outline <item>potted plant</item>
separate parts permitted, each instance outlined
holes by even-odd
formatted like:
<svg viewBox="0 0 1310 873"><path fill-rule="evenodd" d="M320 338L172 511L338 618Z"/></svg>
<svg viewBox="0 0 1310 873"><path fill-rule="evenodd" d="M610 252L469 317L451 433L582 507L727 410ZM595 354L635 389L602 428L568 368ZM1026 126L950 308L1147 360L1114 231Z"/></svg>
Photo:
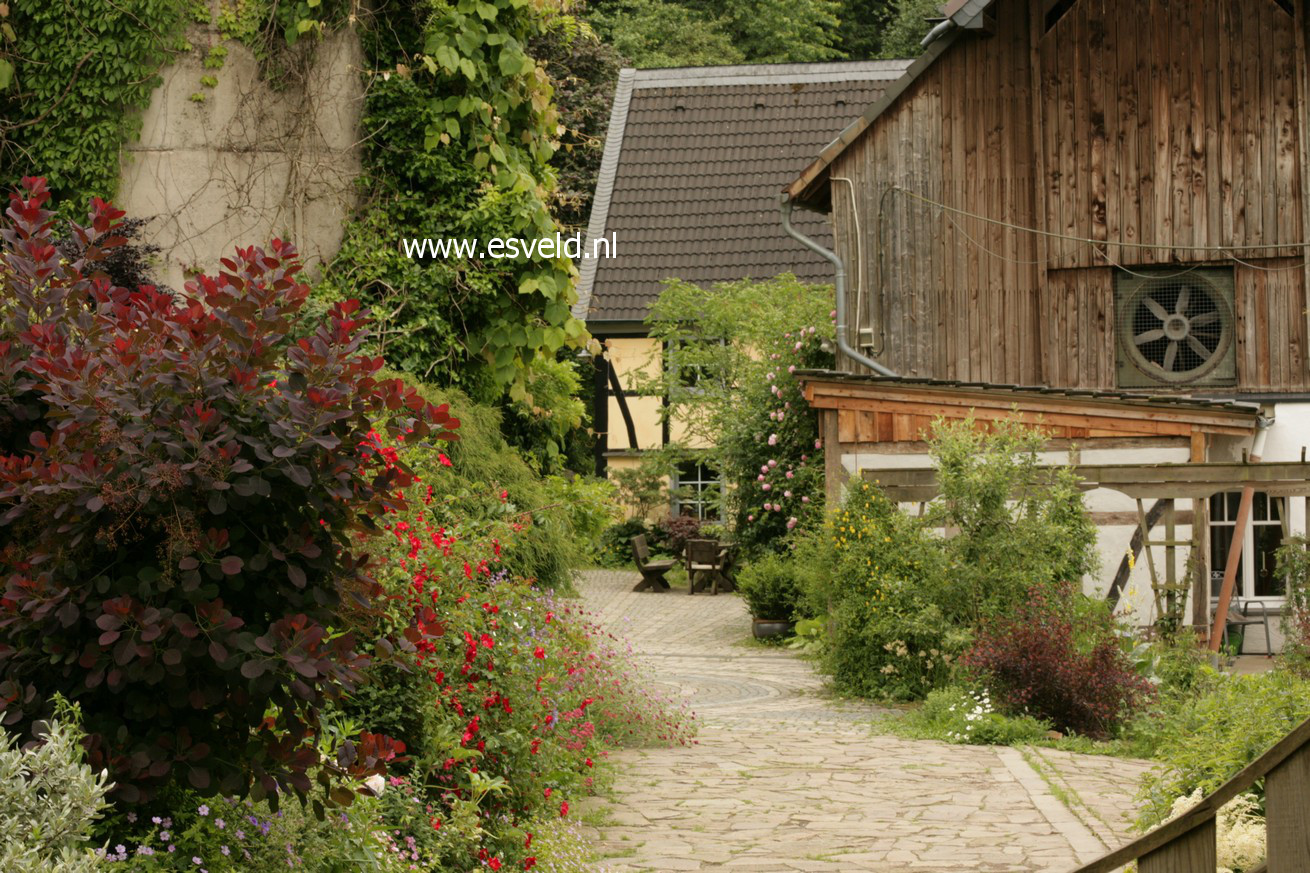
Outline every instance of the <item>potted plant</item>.
<svg viewBox="0 0 1310 873"><path fill-rule="evenodd" d="M746 602L752 616L752 633L755 638L771 637L790 633L795 625L793 619L800 596L800 591L794 568L788 560L778 555L766 555L743 567L737 575L737 590Z"/></svg>

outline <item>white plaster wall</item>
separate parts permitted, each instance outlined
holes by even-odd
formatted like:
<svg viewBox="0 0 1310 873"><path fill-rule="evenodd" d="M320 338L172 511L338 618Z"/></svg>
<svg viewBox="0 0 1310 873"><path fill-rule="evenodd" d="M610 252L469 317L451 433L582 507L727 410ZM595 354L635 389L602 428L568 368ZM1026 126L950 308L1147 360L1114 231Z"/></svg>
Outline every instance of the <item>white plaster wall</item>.
<svg viewBox="0 0 1310 873"><path fill-rule="evenodd" d="M333 256L341 244L344 221L356 200L354 182L360 171L359 122L363 106L362 53L356 34L347 28L317 44L301 79L275 91L261 75L254 55L240 43L223 42L228 54L221 70L204 70L201 57L220 39L212 28L194 28L188 37L197 48L166 69L144 115L140 140L124 147L118 203L130 216L151 219L150 238L164 249L161 280L180 290L187 270L217 271L219 259L229 255L236 246L265 245L274 236L293 241L311 269ZM203 75L215 75L218 87L208 89L199 83ZM191 94L205 94L204 102L191 101Z"/></svg>

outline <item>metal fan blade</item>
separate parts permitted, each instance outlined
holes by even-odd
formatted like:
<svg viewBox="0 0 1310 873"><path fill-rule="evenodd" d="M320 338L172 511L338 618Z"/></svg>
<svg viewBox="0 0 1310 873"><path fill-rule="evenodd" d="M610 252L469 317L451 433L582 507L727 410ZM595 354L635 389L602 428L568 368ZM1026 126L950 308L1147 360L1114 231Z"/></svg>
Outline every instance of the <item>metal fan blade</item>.
<svg viewBox="0 0 1310 873"><path fill-rule="evenodd" d="M1162 305L1149 296L1143 298L1144 305L1158 318L1163 322L1168 319L1169 314Z"/></svg>
<svg viewBox="0 0 1310 873"><path fill-rule="evenodd" d="M1190 323L1193 328L1200 326L1206 325L1219 320L1220 316L1219 312L1209 312L1197 315L1190 320Z"/></svg>
<svg viewBox="0 0 1310 873"><path fill-rule="evenodd" d="M1162 364L1162 368L1166 371L1172 372L1177 356L1179 345L1177 341L1170 341L1167 347Z"/></svg>
<svg viewBox="0 0 1310 873"><path fill-rule="evenodd" d="M1207 348L1199 339L1192 335L1188 335L1186 339L1188 344L1198 356L1205 360L1210 357L1212 350Z"/></svg>
<svg viewBox="0 0 1310 873"><path fill-rule="evenodd" d="M1138 346L1161 339L1166 335L1164 329L1153 329L1134 336L1134 341Z"/></svg>
<svg viewBox="0 0 1310 873"><path fill-rule="evenodd" d="M1185 315L1190 301L1190 286L1184 285L1181 289L1175 305L1175 313L1179 315Z"/></svg>

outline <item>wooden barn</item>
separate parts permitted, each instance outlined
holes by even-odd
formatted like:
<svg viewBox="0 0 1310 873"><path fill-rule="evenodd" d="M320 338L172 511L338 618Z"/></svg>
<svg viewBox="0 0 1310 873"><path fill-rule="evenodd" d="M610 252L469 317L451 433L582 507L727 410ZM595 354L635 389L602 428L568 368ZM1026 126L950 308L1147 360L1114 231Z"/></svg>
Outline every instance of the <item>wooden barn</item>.
<svg viewBox="0 0 1310 873"><path fill-rule="evenodd" d="M1102 527L1103 574L1087 586L1139 594L1129 604L1146 623L1158 614L1163 597L1188 597L1191 621L1206 625L1226 577L1241 609L1276 614L1284 592L1271 553L1289 535L1306 529L1304 446L1310 442L1310 311L1307 307L1310 201L1303 190L1310 167L1306 0L953 0L928 38L926 53L784 190L784 212L796 207L828 213L843 277L839 372L810 374L806 387L824 422L832 495L847 476L863 473L904 489L902 496L931 496L922 435L933 419L974 414L980 421L1015 414L1051 427L1053 459L1074 448L1094 485L1088 501ZM1249 652L1276 644L1260 628L1247 640Z"/></svg>

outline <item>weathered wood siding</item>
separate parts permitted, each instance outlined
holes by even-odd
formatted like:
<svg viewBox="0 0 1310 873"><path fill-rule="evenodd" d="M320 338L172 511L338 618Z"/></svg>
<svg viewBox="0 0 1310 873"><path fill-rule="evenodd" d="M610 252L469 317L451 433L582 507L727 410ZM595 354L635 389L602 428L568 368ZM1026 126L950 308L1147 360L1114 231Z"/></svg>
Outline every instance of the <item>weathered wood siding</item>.
<svg viewBox="0 0 1310 873"><path fill-rule="evenodd" d="M1079 0L1037 41L1047 229L1087 239L1170 246L1158 249L1052 240L1046 252L1051 268L1216 260L1222 254L1189 246L1232 246L1241 258L1299 255L1296 248L1269 251L1255 247L1302 241L1294 17L1272 0Z"/></svg>
<svg viewBox="0 0 1310 873"><path fill-rule="evenodd" d="M898 187L948 204L987 203L990 216L1026 226L1035 224L1037 176L1032 162L1029 51L1022 4L1008 4L997 11L1005 21L993 39L957 41L832 167L833 212L839 250L848 263L857 264L849 178L854 186L865 272L862 295L857 287L860 277L851 270L850 312L861 295L861 323L880 325L876 357L901 374L980 381L1033 383L1040 371L1035 318L1036 252L1032 235L1011 233L993 224L959 216L948 216L890 187Z"/></svg>
<svg viewBox="0 0 1310 873"><path fill-rule="evenodd" d="M859 345L858 325L875 324L874 357L906 376L1089 388L1116 387L1114 266L1210 262L1235 269L1238 390L1307 391L1306 270L1301 264L1307 209L1303 196L1307 75L1303 37L1307 0L1296 0L1294 17L1274 0L1079 0L1052 22L1044 0L998 0L993 35L962 35L831 165L832 215L839 254L853 266L848 297L852 343ZM1006 223L1099 241L1100 245L1054 239L931 208L895 187ZM1228 246L1242 264L1208 247Z"/></svg>

